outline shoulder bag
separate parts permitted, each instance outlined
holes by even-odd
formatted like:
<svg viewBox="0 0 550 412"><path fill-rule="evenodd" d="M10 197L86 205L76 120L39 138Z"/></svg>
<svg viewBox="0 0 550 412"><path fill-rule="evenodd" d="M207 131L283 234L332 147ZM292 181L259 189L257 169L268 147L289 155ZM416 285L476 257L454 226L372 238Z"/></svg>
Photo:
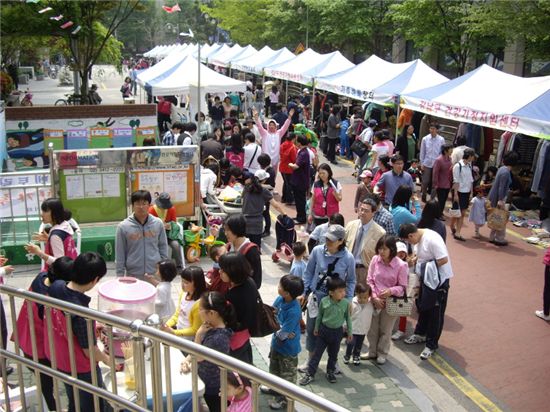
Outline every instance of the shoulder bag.
<svg viewBox="0 0 550 412"><path fill-rule="evenodd" d="M361 157L368 151L368 146L359 139L355 139L355 140L352 145L351 144L350 150L358 156Z"/></svg>
<svg viewBox="0 0 550 412"><path fill-rule="evenodd" d="M271 306L264 303L263 302L259 293L258 292L257 299L257 310L256 317L255 326L253 330L249 330L251 337L263 337L274 333L280 329L280 326L277 319L275 314L276 310Z"/></svg>

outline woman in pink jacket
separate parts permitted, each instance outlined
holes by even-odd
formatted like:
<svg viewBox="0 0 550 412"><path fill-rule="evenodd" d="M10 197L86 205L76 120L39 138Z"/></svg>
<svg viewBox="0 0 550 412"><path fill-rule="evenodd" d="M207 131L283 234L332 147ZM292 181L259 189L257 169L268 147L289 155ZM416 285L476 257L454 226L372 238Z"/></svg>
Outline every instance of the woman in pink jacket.
<svg viewBox="0 0 550 412"><path fill-rule="evenodd" d="M268 121L266 130L259 119L257 110L253 110L253 115L259 132L262 138L262 153L268 154L271 159L271 165L277 174L280 157L280 149L282 137L285 135L290 125L292 117L294 113L294 108L289 111L289 116L280 129L276 129L278 125L276 121L272 119Z"/></svg>

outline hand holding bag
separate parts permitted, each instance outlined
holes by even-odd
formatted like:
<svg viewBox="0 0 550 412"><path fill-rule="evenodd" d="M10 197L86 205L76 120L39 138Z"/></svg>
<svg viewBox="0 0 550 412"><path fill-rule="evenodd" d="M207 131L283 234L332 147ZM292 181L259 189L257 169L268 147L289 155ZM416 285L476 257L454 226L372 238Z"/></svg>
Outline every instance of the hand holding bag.
<svg viewBox="0 0 550 412"><path fill-rule="evenodd" d="M257 301L257 309L255 326L254 330L249 330L251 337L263 337L272 334L280 329L280 326L277 319L275 314L276 310L271 306L264 303L263 302L259 293L258 292Z"/></svg>
<svg viewBox="0 0 550 412"><path fill-rule="evenodd" d="M406 317L411 315L413 306L413 301L408 298L406 294L402 297L391 296L386 299L386 311L388 315L393 316L400 316L398 317L404 316Z"/></svg>
<svg viewBox="0 0 550 412"><path fill-rule="evenodd" d="M460 208L458 202L454 201L452 204L452 205L448 212L449 217L460 218L461 214Z"/></svg>
<svg viewBox="0 0 550 412"><path fill-rule="evenodd" d="M503 209L494 208L488 216L487 223L488 227L493 230L500 231L505 230L507 223L509 219L509 212Z"/></svg>

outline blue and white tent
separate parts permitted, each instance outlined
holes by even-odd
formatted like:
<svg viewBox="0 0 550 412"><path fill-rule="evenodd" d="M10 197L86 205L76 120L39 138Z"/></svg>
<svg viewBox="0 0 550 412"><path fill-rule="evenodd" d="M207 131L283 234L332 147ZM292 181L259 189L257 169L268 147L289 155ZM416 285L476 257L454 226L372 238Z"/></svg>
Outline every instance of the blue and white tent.
<svg viewBox="0 0 550 412"><path fill-rule="evenodd" d="M448 80L420 60L404 63L391 63L373 55L366 60L349 70L329 76L316 78L316 87L355 99L385 104L395 103L398 96L405 92L410 92L442 83Z"/></svg>
<svg viewBox="0 0 550 412"><path fill-rule="evenodd" d="M550 76L527 78L520 77L504 73L485 64L473 71L442 84L402 95L402 107L434 115L440 117L493 128L526 134L532 136L550 139Z"/></svg>

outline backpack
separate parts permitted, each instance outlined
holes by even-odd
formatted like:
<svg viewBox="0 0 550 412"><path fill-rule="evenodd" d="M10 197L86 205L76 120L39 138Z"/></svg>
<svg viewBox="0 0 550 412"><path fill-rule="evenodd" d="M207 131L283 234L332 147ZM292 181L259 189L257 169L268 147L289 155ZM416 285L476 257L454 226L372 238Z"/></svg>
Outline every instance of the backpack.
<svg viewBox="0 0 550 412"><path fill-rule="evenodd" d="M242 169L244 164L244 152L236 153L232 151L226 151L226 157L232 165L236 166Z"/></svg>

